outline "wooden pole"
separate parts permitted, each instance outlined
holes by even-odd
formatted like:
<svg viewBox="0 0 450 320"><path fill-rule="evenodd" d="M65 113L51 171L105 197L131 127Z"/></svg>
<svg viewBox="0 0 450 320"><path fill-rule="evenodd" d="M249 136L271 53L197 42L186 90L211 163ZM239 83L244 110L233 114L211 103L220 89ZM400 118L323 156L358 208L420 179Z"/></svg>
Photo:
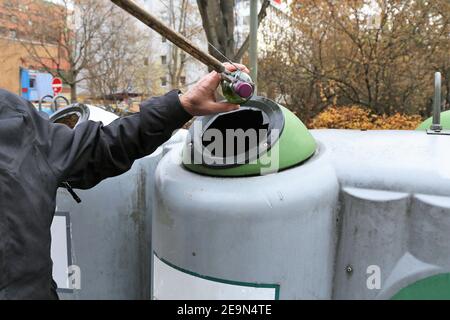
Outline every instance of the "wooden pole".
<svg viewBox="0 0 450 320"><path fill-rule="evenodd" d="M134 1L128 0L110 0L115 4L166 38L181 49L209 67L220 73L225 73L225 68L222 63L211 55L206 53L196 46L183 36L166 26L163 22L140 7Z"/></svg>

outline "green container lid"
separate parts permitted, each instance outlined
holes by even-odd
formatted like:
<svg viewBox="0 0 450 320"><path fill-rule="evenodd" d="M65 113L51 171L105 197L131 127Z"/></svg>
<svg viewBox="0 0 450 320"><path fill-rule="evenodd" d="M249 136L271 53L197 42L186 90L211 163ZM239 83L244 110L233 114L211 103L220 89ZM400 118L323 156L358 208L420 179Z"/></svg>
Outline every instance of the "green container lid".
<svg viewBox="0 0 450 320"><path fill-rule="evenodd" d="M450 130L450 110L441 113L441 124L444 130ZM432 118L428 118L428 119L421 123L417 129L418 130L429 130L432 124Z"/></svg>
<svg viewBox="0 0 450 320"><path fill-rule="evenodd" d="M260 97L254 97L242 106L240 110L211 116L196 118L189 131L189 136L183 150L183 164L189 170L197 173L211 176L230 177L255 176L277 172L300 164L309 159L316 152L316 142L304 124L289 110L266 98ZM231 135L236 134L237 138Z"/></svg>

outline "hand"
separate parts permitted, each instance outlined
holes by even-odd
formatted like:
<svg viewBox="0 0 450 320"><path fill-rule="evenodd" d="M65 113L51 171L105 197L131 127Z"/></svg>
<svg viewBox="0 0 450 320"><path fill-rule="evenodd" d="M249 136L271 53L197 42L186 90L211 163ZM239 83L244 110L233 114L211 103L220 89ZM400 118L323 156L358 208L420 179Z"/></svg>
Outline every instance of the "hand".
<svg viewBox="0 0 450 320"><path fill-rule="evenodd" d="M204 77L188 91L180 97L180 102L187 112L194 116L201 116L225 112L231 111L239 109L239 105L232 104L225 102L217 102L215 98L215 92L219 85L222 79L220 74L214 71ZM238 64L233 65L229 63L223 63L226 69L231 72L236 71L236 66L243 72L249 73L249 70L244 65Z"/></svg>

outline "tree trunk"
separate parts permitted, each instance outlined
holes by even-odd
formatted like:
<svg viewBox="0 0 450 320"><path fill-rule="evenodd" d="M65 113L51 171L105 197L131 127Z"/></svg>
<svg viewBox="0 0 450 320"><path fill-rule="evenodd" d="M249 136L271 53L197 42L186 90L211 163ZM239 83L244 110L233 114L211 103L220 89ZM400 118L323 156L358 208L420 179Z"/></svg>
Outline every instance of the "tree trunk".
<svg viewBox="0 0 450 320"><path fill-rule="evenodd" d="M77 101L77 88L76 83L72 83L70 84L71 94L71 103L76 103Z"/></svg>
<svg viewBox="0 0 450 320"><path fill-rule="evenodd" d="M234 57L235 51L235 42L234 38L235 24L235 18L234 14L235 0L221 0L215 1L201 0L197 0L198 7L201 15L204 29L209 43L209 52L220 61L227 61L222 55L217 52L218 49L222 54L231 59Z"/></svg>

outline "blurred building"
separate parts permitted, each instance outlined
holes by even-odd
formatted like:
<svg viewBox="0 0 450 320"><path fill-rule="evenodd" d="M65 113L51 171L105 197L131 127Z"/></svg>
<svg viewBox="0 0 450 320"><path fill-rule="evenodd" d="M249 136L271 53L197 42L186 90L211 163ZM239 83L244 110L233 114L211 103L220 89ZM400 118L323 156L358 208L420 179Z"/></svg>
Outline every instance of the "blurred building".
<svg viewBox="0 0 450 320"><path fill-rule="evenodd" d="M240 47L250 32L250 0L236 0L236 23L235 34L237 46ZM292 4L292 0L271 0L271 5L266 13L268 20L274 18L274 12L277 11L287 14L289 14L290 10L290 5ZM261 8L262 1L258 1L258 13ZM265 26L263 23L259 28L264 28Z"/></svg>
<svg viewBox="0 0 450 320"><path fill-rule="evenodd" d="M250 0L236 0L236 18L235 34L237 47L239 48L245 40L248 35L250 31Z"/></svg>
<svg viewBox="0 0 450 320"><path fill-rule="evenodd" d="M36 33L27 31L35 26L44 24L52 20L52 16L57 14L62 7L48 1L40 0L0 0L0 49L0 87L9 91L20 95L29 101L36 101L46 95L54 95L50 84L53 78L49 73L45 72L41 62L45 62L46 68L67 70L69 66L67 59L56 61L46 57L58 56L58 39L49 35L43 43L42 39L35 39ZM70 91L67 87L63 91L65 96L70 96ZM40 62L36 61L35 56L39 57Z"/></svg>

